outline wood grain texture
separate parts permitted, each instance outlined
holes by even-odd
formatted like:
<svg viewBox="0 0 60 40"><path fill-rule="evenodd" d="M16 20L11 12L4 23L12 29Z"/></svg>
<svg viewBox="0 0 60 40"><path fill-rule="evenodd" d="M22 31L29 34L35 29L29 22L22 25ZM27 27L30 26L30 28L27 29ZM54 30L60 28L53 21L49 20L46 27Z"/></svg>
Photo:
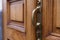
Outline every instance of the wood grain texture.
<svg viewBox="0 0 60 40"><path fill-rule="evenodd" d="M56 16L57 14L56 21L56 27L60 27L60 0L57 0L57 12Z"/></svg>
<svg viewBox="0 0 60 40"><path fill-rule="evenodd" d="M24 0L24 27L25 25L24 29L25 27L25 32L26 34L27 35L27 0ZM25 36L26 38L25 40L27 40L27 38L27 36Z"/></svg>
<svg viewBox="0 0 60 40"><path fill-rule="evenodd" d="M51 35L47 37L46 40L60 40L60 37L52 36Z"/></svg>
<svg viewBox="0 0 60 40"><path fill-rule="evenodd" d="M16 30L21 32L25 33L25 28L23 24L24 23L19 23L19 24L14 22L10 22L12 23L9 23L8 27Z"/></svg>
<svg viewBox="0 0 60 40"><path fill-rule="evenodd" d="M26 37L27 39L25 40L36 40L35 31L35 26L32 25L32 12L36 6L36 4L37 0L27 0L27 25L26 30L27 28L26 33Z"/></svg>
<svg viewBox="0 0 60 40"><path fill-rule="evenodd" d="M10 16L11 20L19 21L23 21L24 17L23 19L23 11L24 13L23 8L23 1L17 1L19 2L15 2L11 3L10 8L11 8L10 12Z"/></svg>
<svg viewBox="0 0 60 40"><path fill-rule="evenodd" d="M16 17L15 16L16 13L15 12L16 8L15 10L15 5L11 4L10 7L10 18L11 20L15 20Z"/></svg>
<svg viewBox="0 0 60 40"><path fill-rule="evenodd" d="M60 28L59 30L60 20L60 10L59 12L60 8L58 7L60 7L59 3L60 4L59 2L60 0L54 0L54 7L53 11L54 9L53 14L53 32L56 33L60 34Z"/></svg>
<svg viewBox="0 0 60 40"><path fill-rule="evenodd" d="M60 29L56 28L56 29L55 33L60 34Z"/></svg>
<svg viewBox="0 0 60 40"><path fill-rule="evenodd" d="M3 40L7 40L6 34L7 36L6 32L7 30L7 26L8 18L7 20L8 15L7 14L8 10L7 7L8 9L7 4L7 0L3 0L3 4L2 2L3 6Z"/></svg>
<svg viewBox="0 0 60 40"><path fill-rule="evenodd" d="M45 39L52 31L52 6L53 8L52 4L53 6L53 0L43 0L42 3L43 1L42 8L42 40L47 40Z"/></svg>
<svg viewBox="0 0 60 40"><path fill-rule="evenodd" d="M60 34L55 33L51 33L52 36L60 37Z"/></svg>
<svg viewBox="0 0 60 40"><path fill-rule="evenodd" d="M57 6L56 2L58 1L56 0L54 0L53 12L53 30L54 34L56 31L56 17L57 9L56 11Z"/></svg>
<svg viewBox="0 0 60 40"><path fill-rule="evenodd" d="M7 39L14 40L26 40L25 37L25 33L20 32L16 30L8 28L7 32L8 36L7 34Z"/></svg>

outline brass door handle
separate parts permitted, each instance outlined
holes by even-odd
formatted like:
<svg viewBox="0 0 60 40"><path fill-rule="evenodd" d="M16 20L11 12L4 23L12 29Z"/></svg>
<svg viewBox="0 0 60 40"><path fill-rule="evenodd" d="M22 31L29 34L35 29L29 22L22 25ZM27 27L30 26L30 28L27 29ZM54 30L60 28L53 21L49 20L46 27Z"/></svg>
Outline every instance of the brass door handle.
<svg viewBox="0 0 60 40"><path fill-rule="evenodd" d="M41 9L42 7L41 0L38 0L37 5L37 6L32 12L32 24L35 28L36 38L36 40L42 40L42 21L41 23L42 18L41 20L42 14ZM36 19L36 20L35 21L35 19Z"/></svg>
<svg viewBox="0 0 60 40"><path fill-rule="evenodd" d="M34 15L37 13L34 13L38 11L37 10L41 8L41 6L37 6L32 12L32 23L33 25L40 25L40 23L36 23L36 24L34 22Z"/></svg>

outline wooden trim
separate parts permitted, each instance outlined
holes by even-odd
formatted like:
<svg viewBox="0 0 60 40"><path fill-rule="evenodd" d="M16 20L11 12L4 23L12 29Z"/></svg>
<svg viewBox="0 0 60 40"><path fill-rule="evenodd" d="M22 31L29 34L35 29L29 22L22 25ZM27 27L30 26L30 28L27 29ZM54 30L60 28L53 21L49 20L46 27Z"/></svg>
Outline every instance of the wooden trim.
<svg viewBox="0 0 60 40"><path fill-rule="evenodd" d="M27 0L27 25L26 30L27 28L26 33L26 40L36 40L36 37L35 34L36 36L35 32L35 28L36 27L32 26L32 13L33 9L37 6L36 5L37 0Z"/></svg>
<svg viewBox="0 0 60 40"><path fill-rule="evenodd" d="M60 34L55 33L51 33L52 36L60 37Z"/></svg>
<svg viewBox="0 0 60 40"><path fill-rule="evenodd" d="M10 19L10 9L9 11L10 7L10 3L8 1L7 4L7 11L8 9L7 14L8 12L7 17L8 22L6 23L9 23Z"/></svg>
<svg viewBox="0 0 60 40"><path fill-rule="evenodd" d="M56 27L60 27L60 0L55 1L57 2L56 5L56 12L57 10L56 16L56 20L55 18L56 22Z"/></svg>
<svg viewBox="0 0 60 40"><path fill-rule="evenodd" d="M57 0L54 0L53 12L53 30L54 34L56 31L56 18L57 14L56 16L57 11L56 7L57 9Z"/></svg>
<svg viewBox="0 0 60 40"><path fill-rule="evenodd" d="M8 27L16 30L21 32L25 33L25 28L19 25L10 24L12 25L8 25Z"/></svg>
<svg viewBox="0 0 60 40"><path fill-rule="evenodd" d="M46 37L49 36L52 31L52 26L53 28L52 23L53 25L52 20L52 13L53 9L52 11L53 7L53 0L43 0L43 2L42 7L43 5L42 10L42 40L45 40Z"/></svg>
<svg viewBox="0 0 60 40"><path fill-rule="evenodd" d="M59 5L58 3L59 3L59 0L54 0L54 9L53 9L54 11L53 11L54 13L53 13L53 33L57 33L57 34L60 34L60 28L59 25L57 25L57 22L59 19L57 19L58 11L60 9L58 7ZM58 8L58 9L57 8ZM59 24L59 23L58 23Z"/></svg>
<svg viewBox="0 0 60 40"><path fill-rule="evenodd" d="M27 24L27 0L24 0L24 16L23 14L24 18L24 22L25 30L27 32L26 30Z"/></svg>
<svg viewBox="0 0 60 40"><path fill-rule="evenodd" d="M6 34L7 28L7 20L8 22L7 16L8 18L7 13L8 10L7 7L8 9L7 4L7 0L3 0L2 2L3 6L3 40L7 40Z"/></svg>
<svg viewBox="0 0 60 40"><path fill-rule="evenodd" d="M57 26L59 27L55 27L58 29L60 29L60 26Z"/></svg>
<svg viewBox="0 0 60 40"><path fill-rule="evenodd" d="M46 39L47 40L60 40L60 37L56 37L56 36L49 35Z"/></svg>
<svg viewBox="0 0 60 40"><path fill-rule="evenodd" d="M22 1L24 0L7 0L10 2Z"/></svg>

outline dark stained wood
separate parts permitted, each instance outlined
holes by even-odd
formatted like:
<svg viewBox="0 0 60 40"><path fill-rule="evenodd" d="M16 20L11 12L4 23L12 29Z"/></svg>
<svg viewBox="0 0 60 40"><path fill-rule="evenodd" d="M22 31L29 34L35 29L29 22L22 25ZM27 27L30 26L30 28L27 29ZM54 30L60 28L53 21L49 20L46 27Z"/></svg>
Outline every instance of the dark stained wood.
<svg viewBox="0 0 60 40"><path fill-rule="evenodd" d="M58 29L60 29L60 26L55 27Z"/></svg>

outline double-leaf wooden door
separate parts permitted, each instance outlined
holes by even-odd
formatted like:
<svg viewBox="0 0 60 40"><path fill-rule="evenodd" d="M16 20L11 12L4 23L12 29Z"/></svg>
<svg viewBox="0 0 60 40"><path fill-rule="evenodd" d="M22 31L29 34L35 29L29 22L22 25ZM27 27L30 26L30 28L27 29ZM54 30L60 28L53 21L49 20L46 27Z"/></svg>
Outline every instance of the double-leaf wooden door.
<svg viewBox="0 0 60 40"><path fill-rule="evenodd" d="M60 8L58 7L60 7L59 3L60 5L60 0L3 0L3 40L60 40L60 18L59 20L60 16Z"/></svg>

